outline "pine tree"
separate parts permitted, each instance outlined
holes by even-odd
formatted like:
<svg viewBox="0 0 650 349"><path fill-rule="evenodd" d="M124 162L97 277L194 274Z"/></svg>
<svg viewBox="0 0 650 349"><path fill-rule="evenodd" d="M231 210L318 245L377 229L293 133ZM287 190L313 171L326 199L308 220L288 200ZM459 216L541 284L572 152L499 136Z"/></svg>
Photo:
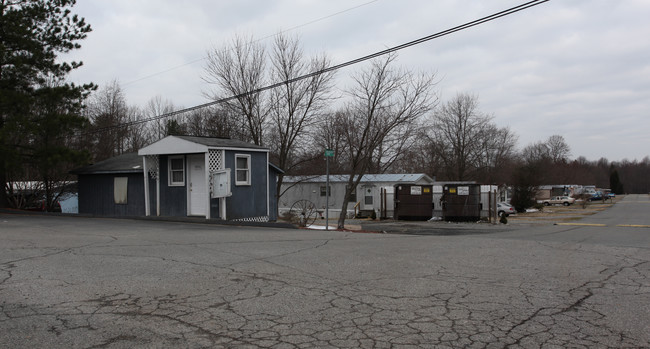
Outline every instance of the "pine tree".
<svg viewBox="0 0 650 349"><path fill-rule="evenodd" d="M511 204L513 205L517 212L525 212L526 209L535 205L535 195L539 187L539 183L540 163L528 163L530 164L525 164L515 169L513 176L513 191L511 199Z"/></svg>
<svg viewBox="0 0 650 349"><path fill-rule="evenodd" d="M60 62L57 58L59 54L80 48L78 41L84 39L91 29L84 19L72 14L70 8L75 5L76 0L30 0L16 1L0 0L0 180L5 188L9 178L49 180L53 168L67 162L76 163L83 157L83 153L72 150L67 136L83 125L85 120L81 115L82 102L95 85L90 84L79 86L63 82L68 73L81 66L81 62ZM8 205L6 190L0 190L0 208ZM50 194L46 194L50 205L54 199Z"/></svg>
<svg viewBox="0 0 650 349"><path fill-rule="evenodd" d="M624 190L623 185L620 180L619 177L618 172L615 168L611 171L610 178L610 187L611 191L618 195L623 194L624 194Z"/></svg>

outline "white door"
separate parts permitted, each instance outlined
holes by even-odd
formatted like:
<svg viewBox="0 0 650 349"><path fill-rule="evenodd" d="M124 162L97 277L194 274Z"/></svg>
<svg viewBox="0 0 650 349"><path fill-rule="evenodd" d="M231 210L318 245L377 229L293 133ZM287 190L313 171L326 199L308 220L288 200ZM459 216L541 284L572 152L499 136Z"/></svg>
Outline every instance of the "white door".
<svg viewBox="0 0 650 349"><path fill-rule="evenodd" d="M189 207L188 209L189 215L196 216L206 216L206 211L208 196L206 185L205 168L205 157L202 153L201 155L193 155L188 157L189 179L189 183L188 187L189 193L189 197L188 201Z"/></svg>
<svg viewBox="0 0 650 349"><path fill-rule="evenodd" d="M370 210L374 209L374 188L368 187L364 187L362 188L363 192L363 206L362 204L363 210Z"/></svg>

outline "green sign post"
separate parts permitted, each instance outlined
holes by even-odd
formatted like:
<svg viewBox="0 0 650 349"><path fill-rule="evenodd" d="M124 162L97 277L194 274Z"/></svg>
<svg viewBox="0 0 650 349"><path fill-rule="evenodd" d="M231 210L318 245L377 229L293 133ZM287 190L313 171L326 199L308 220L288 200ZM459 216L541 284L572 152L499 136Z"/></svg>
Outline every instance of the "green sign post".
<svg viewBox="0 0 650 349"><path fill-rule="evenodd" d="M330 193L329 192L330 188L329 183L329 158L334 156L334 150L332 149L325 149L326 165L326 230L329 230L329 197Z"/></svg>

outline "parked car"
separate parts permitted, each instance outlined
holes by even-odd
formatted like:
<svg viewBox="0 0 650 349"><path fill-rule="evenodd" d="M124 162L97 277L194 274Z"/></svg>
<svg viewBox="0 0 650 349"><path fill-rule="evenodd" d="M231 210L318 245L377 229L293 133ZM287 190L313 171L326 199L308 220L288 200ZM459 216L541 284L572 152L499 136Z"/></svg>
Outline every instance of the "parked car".
<svg viewBox="0 0 650 349"><path fill-rule="evenodd" d="M591 201L596 201L603 200L603 193L601 191L597 191L588 199Z"/></svg>
<svg viewBox="0 0 650 349"><path fill-rule="evenodd" d="M565 205L563 206L568 206L574 203L575 203L575 198L568 196L556 196L547 200L543 200L542 203L547 206L551 205L560 204Z"/></svg>
<svg viewBox="0 0 650 349"><path fill-rule="evenodd" d="M515 214L517 212L516 211L513 206L509 204L504 202L499 202L501 203L497 203L497 208L498 216L501 217L503 216L507 217L511 214Z"/></svg>

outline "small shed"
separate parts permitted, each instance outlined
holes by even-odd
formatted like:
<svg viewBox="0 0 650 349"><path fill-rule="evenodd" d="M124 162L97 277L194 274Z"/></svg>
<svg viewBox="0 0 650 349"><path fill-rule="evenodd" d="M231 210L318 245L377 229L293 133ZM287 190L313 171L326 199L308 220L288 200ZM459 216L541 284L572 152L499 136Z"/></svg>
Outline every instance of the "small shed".
<svg viewBox="0 0 650 349"><path fill-rule="evenodd" d="M142 158L136 153L127 153L71 171L71 173L77 175L78 179L77 185L78 197L78 213L83 214L89 214L103 216L145 216L144 178L143 180ZM154 180L150 179L150 185L155 184Z"/></svg>
<svg viewBox="0 0 650 349"><path fill-rule="evenodd" d="M73 171L79 178L79 212L107 216L167 216L180 217L193 216L214 219L246 221L273 221L277 219L277 176L282 171L268 162L268 148L232 139L186 136L169 136L141 149L138 153L126 154Z"/></svg>

